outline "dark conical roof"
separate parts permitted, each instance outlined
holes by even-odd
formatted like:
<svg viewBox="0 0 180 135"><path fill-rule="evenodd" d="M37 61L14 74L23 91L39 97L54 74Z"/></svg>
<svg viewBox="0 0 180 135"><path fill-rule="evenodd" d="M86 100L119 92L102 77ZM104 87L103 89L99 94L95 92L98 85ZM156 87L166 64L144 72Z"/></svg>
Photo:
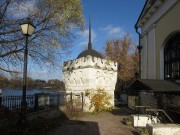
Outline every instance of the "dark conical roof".
<svg viewBox="0 0 180 135"><path fill-rule="evenodd" d="M89 55L94 57L103 58L103 56L95 50L91 49L88 49L84 51L79 54L77 58L85 57Z"/></svg>
<svg viewBox="0 0 180 135"><path fill-rule="evenodd" d="M100 53L95 50L92 49L91 36L91 25L90 16L89 18L89 38L88 49L80 53L77 58L85 57L89 55L94 57L103 58L103 57Z"/></svg>

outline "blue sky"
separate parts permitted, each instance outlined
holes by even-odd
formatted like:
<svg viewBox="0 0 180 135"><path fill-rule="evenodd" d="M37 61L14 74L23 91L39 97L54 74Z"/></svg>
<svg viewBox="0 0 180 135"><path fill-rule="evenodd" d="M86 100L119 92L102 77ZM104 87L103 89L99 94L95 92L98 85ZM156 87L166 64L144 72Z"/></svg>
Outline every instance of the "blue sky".
<svg viewBox="0 0 180 135"><path fill-rule="evenodd" d="M139 16L145 2L145 0L82 0L83 8L83 12L85 20L85 28L84 32L78 32L76 33L77 37L73 44L72 52L71 56L67 57L61 62L62 64L65 59L65 61L69 60L76 59L80 52L81 53L87 47L88 41L88 31L89 19L89 15L91 16L92 32L92 42L93 48L102 53L106 40L117 39L122 37L124 33L129 33L135 43L138 43L138 36L136 32L135 31L134 26ZM49 72L45 70L37 72L37 69L30 69L31 71L31 75L33 78L40 79L46 79L44 80L53 79L62 79L62 74L61 69L50 72Z"/></svg>

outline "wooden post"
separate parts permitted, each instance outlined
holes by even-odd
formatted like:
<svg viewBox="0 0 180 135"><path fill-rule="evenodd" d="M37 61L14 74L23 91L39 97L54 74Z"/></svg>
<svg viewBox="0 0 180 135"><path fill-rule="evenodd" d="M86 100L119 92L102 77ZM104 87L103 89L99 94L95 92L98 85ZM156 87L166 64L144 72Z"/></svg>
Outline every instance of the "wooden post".
<svg viewBox="0 0 180 135"><path fill-rule="evenodd" d="M60 101L60 95L58 91L57 97L58 95L57 100L57 109L59 109Z"/></svg>
<svg viewBox="0 0 180 135"><path fill-rule="evenodd" d="M72 100L73 96L72 98L72 91L71 94L71 104L72 102L73 98Z"/></svg>
<svg viewBox="0 0 180 135"><path fill-rule="evenodd" d="M35 98L35 102L34 107L35 110L38 109L39 105L38 104L38 94L36 93L34 94Z"/></svg>
<svg viewBox="0 0 180 135"><path fill-rule="evenodd" d="M0 107L2 104L2 90L0 88Z"/></svg>
<svg viewBox="0 0 180 135"><path fill-rule="evenodd" d="M71 103L73 109L73 96L71 91Z"/></svg>
<svg viewBox="0 0 180 135"><path fill-rule="evenodd" d="M83 112L84 104L84 96L83 92L81 92L82 100L82 110Z"/></svg>

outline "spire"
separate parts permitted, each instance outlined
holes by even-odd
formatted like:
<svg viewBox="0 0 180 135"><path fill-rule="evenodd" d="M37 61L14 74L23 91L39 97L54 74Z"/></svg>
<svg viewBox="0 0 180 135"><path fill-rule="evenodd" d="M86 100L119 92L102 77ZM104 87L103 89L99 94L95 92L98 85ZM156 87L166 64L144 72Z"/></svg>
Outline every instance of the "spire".
<svg viewBox="0 0 180 135"><path fill-rule="evenodd" d="M92 50L91 35L91 19L89 15L89 39L88 46L88 50Z"/></svg>

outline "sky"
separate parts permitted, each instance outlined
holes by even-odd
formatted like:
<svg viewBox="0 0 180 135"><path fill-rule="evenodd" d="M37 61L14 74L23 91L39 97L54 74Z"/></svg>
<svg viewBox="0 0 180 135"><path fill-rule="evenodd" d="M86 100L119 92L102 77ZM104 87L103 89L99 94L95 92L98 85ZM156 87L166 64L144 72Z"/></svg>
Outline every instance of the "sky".
<svg viewBox="0 0 180 135"><path fill-rule="evenodd" d="M89 16L91 16L92 39L92 43L93 49L98 50L96 51L102 52L106 42L106 40L118 39L122 37L123 35L129 33L134 43L138 45L138 35L135 31L134 26L140 14L145 2L145 0L82 0L83 9L83 13L85 21L85 28L84 32L78 31L80 32L74 33L77 37L75 41L73 43L72 54L68 57L64 59L59 63L63 64L64 60L65 61L76 59L79 54L87 47L88 41ZM34 68L29 67L30 73L33 78L38 79L42 79L46 80L51 79L58 79L62 80L62 69L56 70L51 71L51 72L44 70L32 69Z"/></svg>

